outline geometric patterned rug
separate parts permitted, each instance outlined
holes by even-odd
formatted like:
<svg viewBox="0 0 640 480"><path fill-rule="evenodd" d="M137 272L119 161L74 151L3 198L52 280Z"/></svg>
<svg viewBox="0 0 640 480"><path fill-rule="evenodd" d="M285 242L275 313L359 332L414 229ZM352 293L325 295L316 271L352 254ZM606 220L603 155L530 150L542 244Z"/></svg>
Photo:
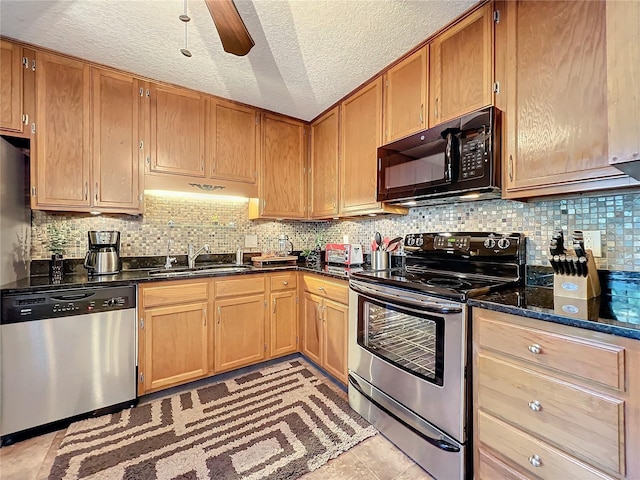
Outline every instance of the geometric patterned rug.
<svg viewBox="0 0 640 480"><path fill-rule="evenodd" d="M113 414L81 421L69 426L50 471L49 480L74 479L111 480L120 479L135 480L170 479L190 480L201 479L292 480L314 470L365 439L378 432L349 407L347 401L331 387L315 376L303 361L296 359L267 367L261 370L138 406Z"/></svg>

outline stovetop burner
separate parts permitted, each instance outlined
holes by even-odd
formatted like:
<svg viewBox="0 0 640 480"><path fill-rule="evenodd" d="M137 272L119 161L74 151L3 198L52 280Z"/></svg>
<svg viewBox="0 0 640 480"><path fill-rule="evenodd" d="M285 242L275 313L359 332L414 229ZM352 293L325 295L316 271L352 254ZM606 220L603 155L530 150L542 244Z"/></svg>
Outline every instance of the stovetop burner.
<svg viewBox="0 0 640 480"><path fill-rule="evenodd" d="M468 298L522 283L524 276L525 257L524 252L525 243L523 234L514 233L507 235L488 233L468 232L470 233L427 233L406 235L404 243L407 254L405 268L401 268L379 271L365 271L352 274L353 278L402 288L449 299L464 301Z"/></svg>

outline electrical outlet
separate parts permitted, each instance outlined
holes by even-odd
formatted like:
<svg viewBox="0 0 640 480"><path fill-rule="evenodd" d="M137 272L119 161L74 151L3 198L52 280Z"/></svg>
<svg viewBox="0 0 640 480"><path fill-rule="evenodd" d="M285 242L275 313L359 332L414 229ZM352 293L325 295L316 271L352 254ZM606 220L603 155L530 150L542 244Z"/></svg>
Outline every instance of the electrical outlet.
<svg viewBox="0 0 640 480"><path fill-rule="evenodd" d="M583 231L584 239L584 244L585 250L591 250L594 257L602 257L602 244L601 233L598 229L593 231Z"/></svg>

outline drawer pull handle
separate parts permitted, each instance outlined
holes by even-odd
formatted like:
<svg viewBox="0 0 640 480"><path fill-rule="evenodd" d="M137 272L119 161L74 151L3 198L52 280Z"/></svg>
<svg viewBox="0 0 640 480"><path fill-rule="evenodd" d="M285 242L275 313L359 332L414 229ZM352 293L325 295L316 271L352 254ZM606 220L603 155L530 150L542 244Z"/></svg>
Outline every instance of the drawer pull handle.
<svg viewBox="0 0 640 480"><path fill-rule="evenodd" d="M542 410L542 407L539 401L535 400L533 401L528 403L529 408L533 411L536 412L538 412Z"/></svg>
<svg viewBox="0 0 640 480"><path fill-rule="evenodd" d="M534 454L534 455L529 456L528 460L531 465L535 467L539 467L542 466L542 462L540 457L538 455Z"/></svg>
<svg viewBox="0 0 640 480"><path fill-rule="evenodd" d="M321 286L317 288L319 289L317 290L323 291L326 289L322 286Z"/></svg>
<svg viewBox="0 0 640 480"><path fill-rule="evenodd" d="M531 353L536 354L540 354L542 350L539 344L533 344L528 346L528 349Z"/></svg>
<svg viewBox="0 0 640 480"><path fill-rule="evenodd" d="M283 281L283 283L282 281L283 285L286 285L284 286L288 285L288 281Z"/></svg>

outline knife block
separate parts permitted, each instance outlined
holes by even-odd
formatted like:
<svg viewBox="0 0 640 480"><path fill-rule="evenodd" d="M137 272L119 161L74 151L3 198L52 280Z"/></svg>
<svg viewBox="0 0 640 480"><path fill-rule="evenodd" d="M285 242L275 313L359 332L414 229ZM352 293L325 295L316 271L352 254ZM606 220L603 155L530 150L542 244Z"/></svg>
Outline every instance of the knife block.
<svg viewBox="0 0 640 480"><path fill-rule="evenodd" d="M597 271L593 255L591 250L586 250L587 266L588 272L588 276L580 276L561 274L554 274L554 296L569 298L586 300L600 295L601 288Z"/></svg>

